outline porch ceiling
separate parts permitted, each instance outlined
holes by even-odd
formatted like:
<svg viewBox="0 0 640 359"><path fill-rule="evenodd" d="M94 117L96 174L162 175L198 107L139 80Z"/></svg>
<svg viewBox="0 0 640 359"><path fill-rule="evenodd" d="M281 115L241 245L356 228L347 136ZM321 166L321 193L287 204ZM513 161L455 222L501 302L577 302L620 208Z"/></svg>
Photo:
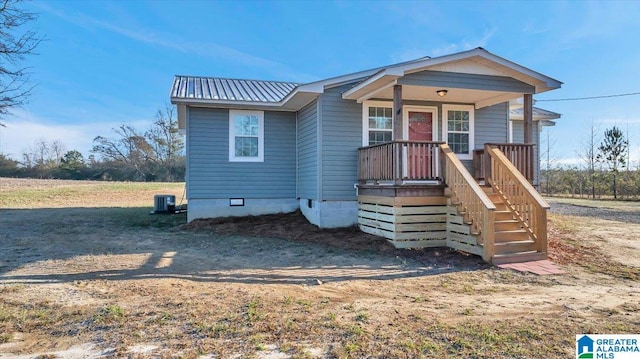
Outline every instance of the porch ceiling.
<svg viewBox="0 0 640 359"><path fill-rule="evenodd" d="M449 103L474 103L476 108L481 108L508 101L522 97L522 93L498 91L481 90L441 87L402 85L402 96L403 100L412 100L427 101ZM369 99L376 99L393 100L393 86L388 86L370 94L368 98L360 98L359 102ZM445 97L439 97L435 91L445 89L448 91Z"/></svg>

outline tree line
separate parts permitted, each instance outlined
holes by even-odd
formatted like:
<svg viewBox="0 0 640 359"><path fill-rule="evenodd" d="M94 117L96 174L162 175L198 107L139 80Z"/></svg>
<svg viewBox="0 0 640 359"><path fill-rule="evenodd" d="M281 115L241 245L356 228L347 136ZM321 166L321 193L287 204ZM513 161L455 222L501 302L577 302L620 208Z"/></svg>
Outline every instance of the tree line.
<svg viewBox="0 0 640 359"><path fill-rule="evenodd" d="M48 142L42 139L37 141L24 151L20 160L12 158L0 152L0 177L19 177L61 179L76 179L134 181L184 181L185 173L185 164L184 143L179 132L173 105L167 105L156 113L154 122L148 129L141 131L129 125L124 124L112 130L111 136L98 136L94 138L91 153L87 158L77 150L67 150L63 142L59 140Z"/></svg>
<svg viewBox="0 0 640 359"><path fill-rule="evenodd" d="M640 162L634 168L631 163L629 141L628 135L616 126L606 129L601 135L597 126L593 121L588 132L577 152L581 161L580 165L564 166L557 166L549 156L550 148L547 142L546 159L542 158L540 177L540 190L547 195L554 195L598 199L617 199L636 200L640 199Z"/></svg>

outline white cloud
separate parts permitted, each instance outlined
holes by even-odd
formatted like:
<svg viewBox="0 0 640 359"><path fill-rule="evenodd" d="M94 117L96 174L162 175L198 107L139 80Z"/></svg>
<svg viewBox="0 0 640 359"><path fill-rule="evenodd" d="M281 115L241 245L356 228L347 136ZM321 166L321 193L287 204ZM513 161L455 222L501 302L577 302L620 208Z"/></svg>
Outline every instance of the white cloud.
<svg viewBox="0 0 640 359"><path fill-rule="evenodd" d="M457 43L452 43L436 49L432 50L431 52L434 57L446 55L451 54L457 52L464 51L479 47L486 47L490 39L493 37L497 30L497 28L493 27L485 30L481 38L468 40L469 39L464 39Z"/></svg>
<svg viewBox="0 0 640 359"><path fill-rule="evenodd" d="M95 137L99 135L107 137L112 135L112 129L118 127L121 123L102 122L77 124L61 124L45 119L37 118L25 110L14 111L14 119L4 121L6 127L0 127L0 152L18 160L22 159L22 153L34 144L38 140L43 139L48 142L59 140L64 144L67 150L77 150L88 157ZM151 125L151 120L132 120L125 123L143 131Z"/></svg>
<svg viewBox="0 0 640 359"><path fill-rule="evenodd" d="M285 64L248 53L212 42L196 42L167 33L157 33L136 23L134 30L131 26L126 26L107 21L97 19L82 13L69 14L54 8L50 5L41 3L38 7L66 21L90 30L100 28L118 34L127 38L147 44L163 47L168 49L199 56L236 62L247 66L263 68L274 76L293 79L302 82L309 82L318 80L318 76L296 71Z"/></svg>
<svg viewBox="0 0 640 359"><path fill-rule="evenodd" d="M429 51L425 49L421 48L408 48L399 52L391 54L391 61L395 62L401 62L418 59L429 55Z"/></svg>

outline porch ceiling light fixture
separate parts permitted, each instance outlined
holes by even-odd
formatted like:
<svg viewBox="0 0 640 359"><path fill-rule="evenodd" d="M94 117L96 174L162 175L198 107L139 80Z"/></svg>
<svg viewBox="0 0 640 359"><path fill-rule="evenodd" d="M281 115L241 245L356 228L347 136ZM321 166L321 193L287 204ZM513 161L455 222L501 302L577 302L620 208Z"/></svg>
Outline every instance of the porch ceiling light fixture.
<svg viewBox="0 0 640 359"><path fill-rule="evenodd" d="M447 95L448 91L449 90L443 89L439 90L436 91L436 92L439 97L443 97Z"/></svg>

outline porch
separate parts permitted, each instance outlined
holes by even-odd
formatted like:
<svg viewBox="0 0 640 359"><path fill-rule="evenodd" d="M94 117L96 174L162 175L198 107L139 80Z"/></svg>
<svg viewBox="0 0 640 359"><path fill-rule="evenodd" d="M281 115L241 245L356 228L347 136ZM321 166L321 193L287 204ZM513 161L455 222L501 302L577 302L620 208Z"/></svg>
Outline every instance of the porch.
<svg viewBox="0 0 640 359"><path fill-rule="evenodd" d="M358 149L358 198L359 208L358 223L362 231L387 238L397 248L416 248L446 246L481 256L487 261L494 264L542 259L546 258L547 245L546 222L546 211L549 207L532 185L534 173L534 153L532 144L515 144L511 143L485 144L483 149L474 151L473 160L464 164L446 143L431 141L392 141Z"/></svg>

